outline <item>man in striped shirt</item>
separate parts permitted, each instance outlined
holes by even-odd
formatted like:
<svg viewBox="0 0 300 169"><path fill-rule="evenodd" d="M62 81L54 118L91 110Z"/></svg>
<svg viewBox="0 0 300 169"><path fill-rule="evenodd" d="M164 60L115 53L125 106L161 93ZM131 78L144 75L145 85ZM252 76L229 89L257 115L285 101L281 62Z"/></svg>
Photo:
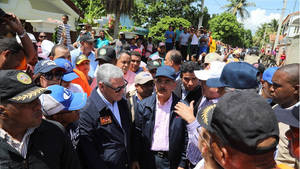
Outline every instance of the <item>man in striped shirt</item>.
<svg viewBox="0 0 300 169"><path fill-rule="evenodd" d="M67 25L68 20L68 16L64 14L62 17L63 24L62 24L58 26L57 35L57 43L63 42L63 37L66 36L67 40L67 45L65 46L73 45L71 44L71 40L70 31L71 27L68 23Z"/></svg>

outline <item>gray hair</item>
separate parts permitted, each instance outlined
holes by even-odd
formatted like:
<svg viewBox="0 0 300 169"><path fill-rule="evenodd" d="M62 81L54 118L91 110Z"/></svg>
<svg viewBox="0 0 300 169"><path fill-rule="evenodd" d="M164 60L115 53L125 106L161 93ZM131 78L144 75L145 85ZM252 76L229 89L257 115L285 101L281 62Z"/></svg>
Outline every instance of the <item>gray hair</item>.
<svg viewBox="0 0 300 169"><path fill-rule="evenodd" d="M122 78L124 75L121 69L118 67L114 65L107 63L102 65L98 68L98 69L96 73L97 83L102 82L107 84L111 84L110 81L111 78Z"/></svg>
<svg viewBox="0 0 300 169"><path fill-rule="evenodd" d="M118 53L120 54L117 54L116 58L118 61L123 54L127 54L127 55L131 56L131 53L129 51L125 50L122 50Z"/></svg>

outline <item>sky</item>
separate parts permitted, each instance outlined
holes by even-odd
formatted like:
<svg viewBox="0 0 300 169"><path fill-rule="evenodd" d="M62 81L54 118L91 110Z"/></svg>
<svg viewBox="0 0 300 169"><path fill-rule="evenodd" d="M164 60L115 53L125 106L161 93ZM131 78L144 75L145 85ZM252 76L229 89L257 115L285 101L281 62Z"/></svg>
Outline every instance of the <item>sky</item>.
<svg viewBox="0 0 300 169"><path fill-rule="evenodd" d="M253 35L260 25L264 23L269 22L273 19L277 19L279 20L281 14L281 10L283 6L283 0L248 0L248 2L253 2L257 5L254 7L248 7L247 9L250 14L250 17L242 21L239 17L238 20L243 23L245 28L251 30ZM221 13L225 11L226 10L222 7L229 3L227 0L204 0L204 4L208 9L209 14L217 14ZM299 2L300 0L287 0L287 4L285 12L283 19L289 14L296 11L299 11Z"/></svg>

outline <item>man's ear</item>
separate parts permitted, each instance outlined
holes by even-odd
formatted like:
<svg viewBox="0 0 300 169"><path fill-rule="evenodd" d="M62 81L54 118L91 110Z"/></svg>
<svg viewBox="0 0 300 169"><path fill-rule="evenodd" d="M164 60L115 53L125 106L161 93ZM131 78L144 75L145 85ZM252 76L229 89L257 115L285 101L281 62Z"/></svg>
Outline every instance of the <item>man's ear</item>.
<svg viewBox="0 0 300 169"><path fill-rule="evenodd" d="M212 150L214 158L215 158L218 163L222 166L226 166L228 162L228 152L226 148L224 147L219 146L216 142L213 142L211 145Z"/></svg>
<svg viewBox="0 0 300 169"><path fill-rule="evenodd" d="M295 92L296 96L297 94L299 98L299 84L298 84L294 86L295 90L294 94Z"/></svg>

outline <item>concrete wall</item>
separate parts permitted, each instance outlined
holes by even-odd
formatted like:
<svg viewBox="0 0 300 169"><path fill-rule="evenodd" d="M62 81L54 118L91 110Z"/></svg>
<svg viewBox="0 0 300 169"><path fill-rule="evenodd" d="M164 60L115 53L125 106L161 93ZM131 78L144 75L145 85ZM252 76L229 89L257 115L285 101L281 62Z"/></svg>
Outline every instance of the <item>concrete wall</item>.
<svg viewBox="0 0 300 169"><path fill-rule="evenodd" d="M292 40L291 45L287 47L287 56L285 64L298 63L300 63L300 47L299 49L300 42L299 44L300 40L298 35L297 37Z"/></svg>

